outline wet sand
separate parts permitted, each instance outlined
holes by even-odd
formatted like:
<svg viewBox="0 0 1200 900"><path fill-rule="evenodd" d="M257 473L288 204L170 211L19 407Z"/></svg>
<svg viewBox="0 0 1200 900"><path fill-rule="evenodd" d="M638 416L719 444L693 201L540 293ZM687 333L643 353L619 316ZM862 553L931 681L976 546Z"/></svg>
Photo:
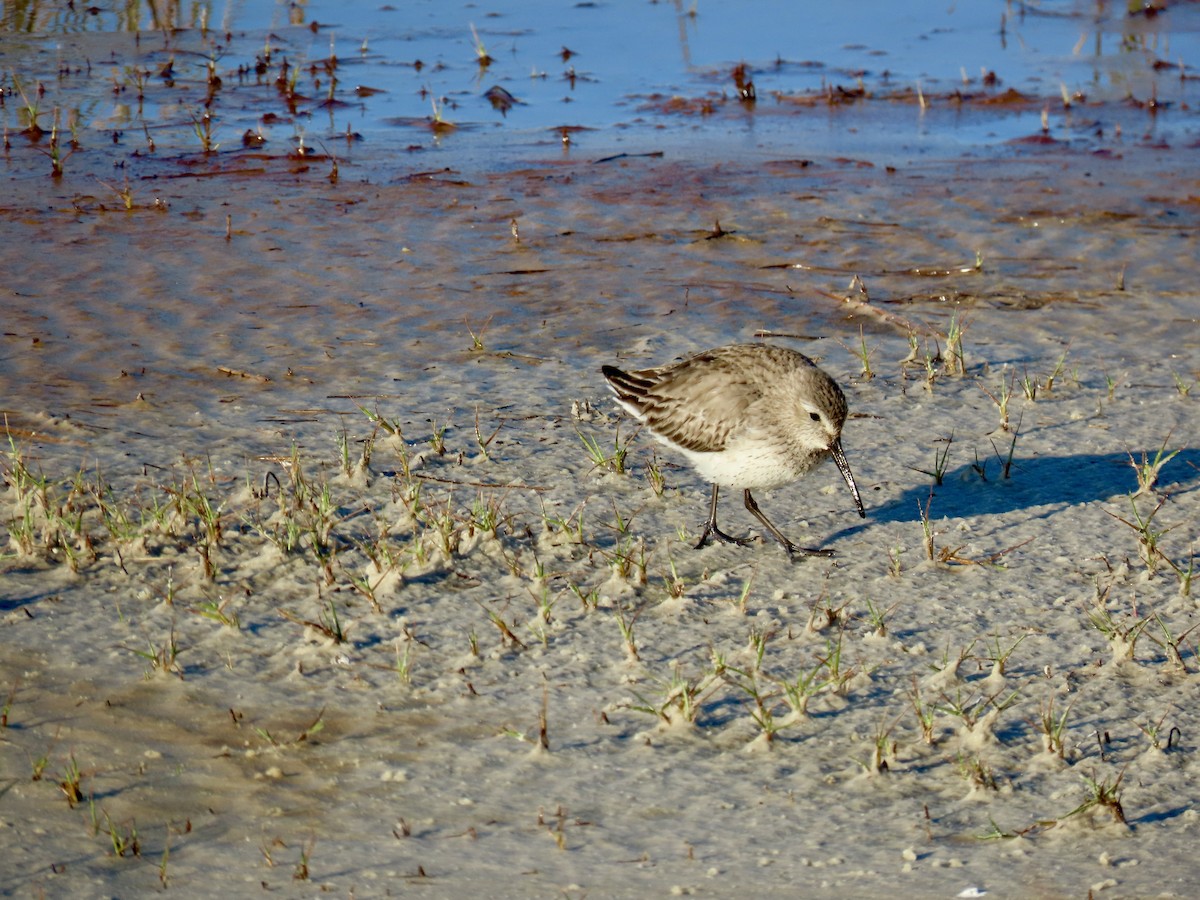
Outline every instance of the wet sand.
<svg viewBox="0 0 1200 900"><path fill-rule="evenodd" d="M894 896L1189 896L1199 873L1194 857L1198 672L1194 570L1198 512L1200 338L1194 277L1199 208L1195 141L1163 142L1128 128L1084 140L1025 140L986 154L909 159L695 149L643 134L592 154L554 144L513 164L489 165L368 141L339 153L298 157L277 146L131 159L133 209L125 210L111 160L130 156L91 140L54 180L23 136L14 140L2 210L4 477L0 606L0 828L6 836L0 881L12 896L123 895L172 888L200 897L253 892L525 896ZM650 364L763 334L818 358L845 388L852 412L842 438L869 512L861 522L833 466L758 499L785 534L838 555L790 563L774 543L694 551L709 488L614 409L597 370L604 363ZM1096 121L1147 115L1116 103L1090 109ZM755 524L731 502L721 524L737 534ZM1137 467L1161 454L1161 472L1140 494ZM691 121L663 113L666 133Z"/></svg>

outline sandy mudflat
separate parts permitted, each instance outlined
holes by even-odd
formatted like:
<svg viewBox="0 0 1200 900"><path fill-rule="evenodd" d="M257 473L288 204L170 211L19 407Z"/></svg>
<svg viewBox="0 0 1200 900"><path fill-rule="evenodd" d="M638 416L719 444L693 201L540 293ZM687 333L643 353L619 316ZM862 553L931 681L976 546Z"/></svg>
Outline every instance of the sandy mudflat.
<svg viewBox="0 0 1200 900"><path fill-rule="evenodd" d="M1199 184L1195 140L1162 141L1128 128L1083 142L1028 140L985 154L911 160L677 148L658 156L654 129L593 155L555 145L512 163L456 162L375 140L333 159L275 147L140 154L93 139L54 180L25 136L13 139L1 208L0 402L7 420L0 499L0 891L12 896L259 895L574 897L710 896L1185 897L1195 895L1200 685L1194 570L1200 518ZM796 543L832 546L836 557L789 562L775 544L693 550L709 488L613 408L597 371L603 363L650 364L765 333L820 360L845 388L852 412L842 438L869 513L860 521L834 467L758 499ZM721 525L740 534L753 520L728 496ZM120 157L129 160L133 209L119 199ZM1096 121L1135 115L1119 103L1090 110ZM1140 494L1137 469L1167 460Z"/></svg>

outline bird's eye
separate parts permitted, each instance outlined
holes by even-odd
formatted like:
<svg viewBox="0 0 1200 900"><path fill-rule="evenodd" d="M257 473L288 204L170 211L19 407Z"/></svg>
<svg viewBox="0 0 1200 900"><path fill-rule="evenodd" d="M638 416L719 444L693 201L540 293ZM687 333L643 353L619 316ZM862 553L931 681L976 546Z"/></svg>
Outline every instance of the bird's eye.
<svg viewBox="0 0 1200 900"><path fill-rule="evenodd" d="M810 415L810 419L816 422L820 422L821 420L819 413L811 412Z"/></svg>

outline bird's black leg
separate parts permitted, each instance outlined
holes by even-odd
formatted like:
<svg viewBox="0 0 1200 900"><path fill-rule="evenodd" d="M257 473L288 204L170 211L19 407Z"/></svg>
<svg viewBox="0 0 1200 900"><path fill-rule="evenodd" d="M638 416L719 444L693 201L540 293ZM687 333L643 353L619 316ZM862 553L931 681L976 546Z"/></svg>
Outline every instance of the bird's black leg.
<svg viewBox="0 0 1200 900"><path fill-rule="evenodd" d="M790 542L767 518L759 508L748 488L744 492L744 500L746 509L752 513L783 546L790 556L802 555L810 555L830 557L834 555L832 550L824 549L814 549L798 547Z"/></svg>
<svg viewBox="0 0 1200 900"><path fill-rule="evenodd" d="M752 537L736 538L723 532L718 528L716 518L719 489L717 484L713 484L709 517L706 522L701 536L694 549L700 549L714 539L724 543L736 544L740 546L745 546L753 542Z"/></svg>

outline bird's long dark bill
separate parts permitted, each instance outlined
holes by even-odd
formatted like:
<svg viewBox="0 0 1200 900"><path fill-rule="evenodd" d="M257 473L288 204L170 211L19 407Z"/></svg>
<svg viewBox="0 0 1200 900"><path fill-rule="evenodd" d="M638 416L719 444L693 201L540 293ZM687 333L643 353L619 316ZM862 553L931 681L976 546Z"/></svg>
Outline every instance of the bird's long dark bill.
<svg viewBox="0 0 1200 900"><path fill-rule="evenodd" d="M865 512L861 498L848 463L843 452L839 441L835 441L830 449L833 458L844 479L851 491L861 517L865 517Z"/></svg>

